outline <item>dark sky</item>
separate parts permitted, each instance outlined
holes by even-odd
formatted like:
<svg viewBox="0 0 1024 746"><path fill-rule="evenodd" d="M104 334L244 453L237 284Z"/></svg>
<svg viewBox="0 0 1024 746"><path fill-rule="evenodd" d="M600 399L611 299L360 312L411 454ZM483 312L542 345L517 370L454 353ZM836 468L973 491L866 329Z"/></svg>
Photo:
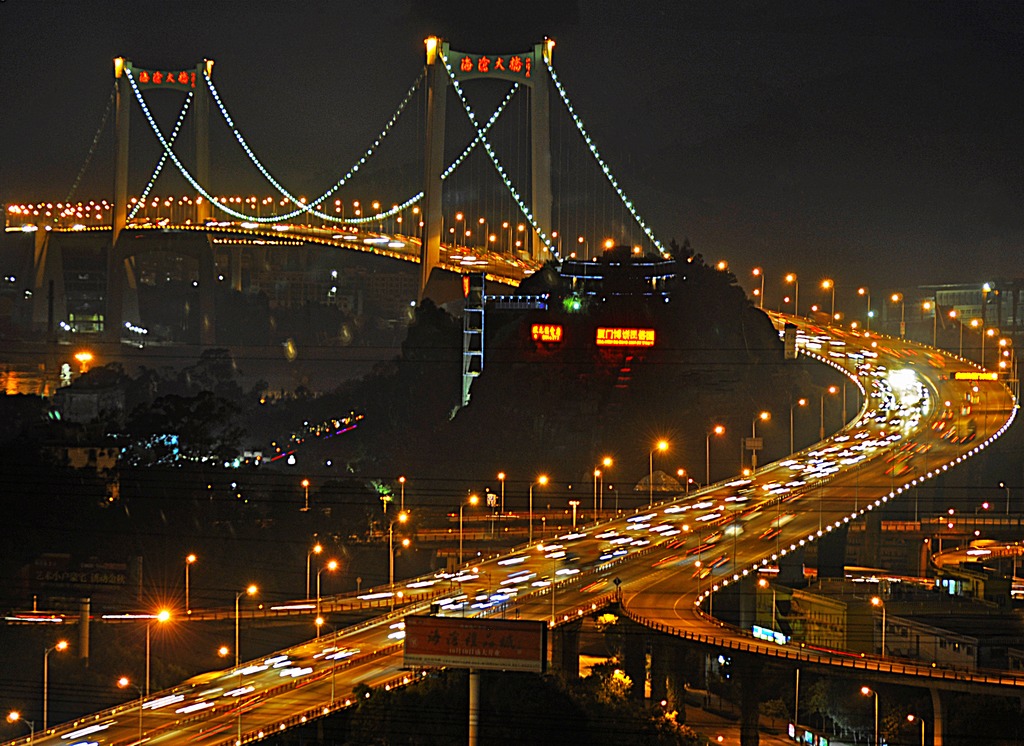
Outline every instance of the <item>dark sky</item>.
<svg viewBox="0 0 1024 746"><path fill-rule="evenodd" d="M325 156L347 165L384 123L423 66L423 37L437 33L462 51L501 52L522 50L548 35L556 39L555 68L616 176L662 240L687 238L710 259L725 258L744 282L755 263L766 267L769 287L787 270L799 271L802 284L834 276L841 297L860 284L893 288L933 282L973 282L1024 275L1024 136L1024 4L1016 0L937 2L767 2L503 2L343 2L339 0L151 0L0 0L3 115L0 119L0 196L4 200L63 199L85 158L111 89L111 58L123 54L142 66L192 67L205 56L216 60L215 80L246 136L283 176L322 171ZM110 197L109 164L88 173L78 196Z"/></svg>

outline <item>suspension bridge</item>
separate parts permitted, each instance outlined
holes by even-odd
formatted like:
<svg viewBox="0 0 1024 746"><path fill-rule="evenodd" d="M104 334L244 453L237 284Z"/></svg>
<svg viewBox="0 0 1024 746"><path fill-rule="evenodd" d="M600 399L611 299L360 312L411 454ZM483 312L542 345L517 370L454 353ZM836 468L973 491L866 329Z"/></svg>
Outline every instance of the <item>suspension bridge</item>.
<svg viewBox="0 0 1024 746"><path fill-rule="evenodd" d="M258 154L215 83L213 60L203 60L193 68L150 69L121 57L114 59L111 97L84 164L65 201L5 205L6 230L35 233L32 287L34 327L40 331L89 329L115 342L143 322L132 299L138 279L137 256L158 250L192 258L199 297L202 344L215 342L213 288L218 276L215 258L219 246L229 265L221 275L235 291L243 291L243 254L295 251L308 242L420 264L417 299L439 300L440 277L476 272L495 282L514 286L549 260L596 258L607 247L627 245L637 254L665 254L666 250L620 185L574 107L553 63L554 42L549 39L513 55L454 51L445 40L427 38L424 68L376 135L314 198L274 176L274 156ZM99 297L90 299L91 326L65 288L65 255L77 239L106 252L106 272ZM93 167L111 117L114 131L113 198L87 201L74 199L84 171ZM215 186L239 151L251 175L255 173L264 187L228 196ZM210 134L215 122L227 128L234 153L212 152ZM142 180L132 165L144 159L134 153L156 144L155 165ZM183 98L170 126L157 120L171 93ZM132 117L141 111L145 141L133 137ZM310 171L323 172L323 164L310 164Z"/></svg>

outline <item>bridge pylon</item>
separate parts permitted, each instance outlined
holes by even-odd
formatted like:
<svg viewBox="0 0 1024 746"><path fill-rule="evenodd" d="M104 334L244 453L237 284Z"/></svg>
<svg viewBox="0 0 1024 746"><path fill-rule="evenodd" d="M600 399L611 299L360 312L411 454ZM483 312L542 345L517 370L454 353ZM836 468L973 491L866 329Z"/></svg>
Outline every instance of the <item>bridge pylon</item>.
<svg viewBox="0 0 1024 746"><path fill-rule="evenodd" d="M452 51L448 43L437 37L425 39L426 52L427 112L424 164L424 227L421 248L421 278L419 296L423 299L431 273L440 263L440 247L442 236L442 174L444 170L444 146L447 88L451 82L444 61L448 60L453 77L460 82L469 79L488 78L512 81L529 89L531 156L531 210L536 227L529 251L531 258L542 262L550 257L539 232L550 236L552 229L552 210L553 200L550 133L549 75L548 69L555 41L546 39L531 50L515 54L480 54Z"/></svg>

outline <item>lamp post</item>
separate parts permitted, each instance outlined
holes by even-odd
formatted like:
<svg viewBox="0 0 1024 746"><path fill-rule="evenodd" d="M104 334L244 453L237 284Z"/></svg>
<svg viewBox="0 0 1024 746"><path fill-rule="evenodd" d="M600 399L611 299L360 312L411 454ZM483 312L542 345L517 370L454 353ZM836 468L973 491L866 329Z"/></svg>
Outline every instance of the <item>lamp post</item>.
<svg viewBox="0 0 1024 746"><path fill-rule="evenodd" d="M400 486L400 513L404 513L405 510L404 505L404 498L406 479L404 476L400 476L398 479Z"/></svg>
<svg viewBox="0 0 1024 746"><path fill-rule="evenodd" d="M29 742L31 745L34 741L34 728L35 724L34 721L28 720L21 717L21 713L17 711L10 711L6 718L9 723L23 722L29 725L30 732L30 738ZM141 740L141 729L140 731L140 742Z"/></svg>
<svg viewBox="0 0 1024 746"><path fill-rule="evenodd" d="M677 481L682 479L684 487L685 495L688 496L689 486L691 480L688 476L685 468L681 467L677 469Z"/></svg>
<svg viewBox="0 0 1024 746"><path fill-rule="evenodd" d="M900 323L900 335L901 339L905 337L905 299L903 293L895 293L891 295L890 300L894 303L899 303L901 308Z"/></svg>
<svg viewBox="0 0 1024 746"><path fill-rule="evenodd" d="M866 310L865 325L867 330L870 331L870 322L873 314L871 309L870 292L867 287L860 287L857 291L858 295L866 298L867 305Z"/></svg>
<svg viewBox="0 0 1024 746"><path fill-rule="evenodd" d="M134 688L139 695L138 720L138 742L142 744L143 736L143 709L144 698L142 690L138 686L133 684L127 677L121 676L116 683L119 688L125 689L129 687Z"/></svg>
<svg viewBox="0 0 1024 746"><path fill-rule="evenodd" d="M822 392L820 399L820 416L819 439L823 441L825 432L824 423L824 400L826 394L836 394L838 390L836 386L832 385Z"/></svg>
<svg viewBox="0 0 1024 746"><path fill-rule="evenodd" d="M863 696L873 696L874 700L874 738L873 740L874 746L879 746L878 719L878 692L868 687L862 686L860 691Z"/></svg>
<svg viewBox="0 0 1024 746"><path fill-rule="evenodd" d="M752 276L760 278L760 288L758 292L759 304L759 308L763 310L764 300L764 271L759 267L755 267L752 271Z"/></svg>
<svg viewBox="0 0 1024 746"><path fill-rule="evenodd" d="M886 608L882 598L878 596L871 597L871 606L880 607L882 612L881 643L881 657L884 658L886 652L885 647L886 625Z"/></svg>
<svg viewBox="0 0 1024 746"><path fill-rule="evenodd" d="M150 671L151 631L154 621L162 624L170 619L170 612L167 610L160 610L146 625L145 678L145 694L148 698L150 691Z"/></svg>
<svg viewBox="0 0 1024 746"><path fill-rule="evenodd" d="M311 593L311 558L314 554L318 555L322 553L323 549L322 544L316 543L307 554L306 591L305 598L309 600Z"/></svg>
<svg viewBox="0 0 1024 746"><path fill-rule="evenodd" d="M806 398L799 398L790 408L790 453L795 453L794 438L794 416L793 414L796 407L801 407L806 406L808 402Z"/></svg>
<svg viewBox="0 0 1024 746"><path fill-rule="evenodd" d="M998 483L999 488L1004 489L1006 494L1006 514L1009 515L1010 511L1010 489L1003 480Z"/></svg>
<svg viewBox="0 0 1024 746"><path fill-rule="evenodd" d="M595 469L595 475L598 480L598 492L600 496L597 509L598 511L597 516L600 516L603 511L603 479L604 471L611 467L614 463L612 458L608 456L602 457L601 465L605 469Z"/></svg>
<svg viewBox="0 0 1024 746"><path fill-rule="evenodd" d="M304 506L300 510L303 512L308 512L309 508L309 487L310 483L308 479L303 479L300 483L304 490Z"/></svg>
<svg viewBox="0 0 1024 746"><path fill-rule="evenodd" d="M718 424L713 426L711 430L706 435L706 464L705 486L709 485L711 483L710 476L710 439L712 435L719 436L723 435L725 432L725 426Z"/></svg>
<svg viewBox="0 0 1024 746"><path fill-rule="evenodd" d="M44 652L43 671L43 708L42 729L45 731L47 727L48 717L48 656L53 651L64 652L68 647L68 641L62 640L50 647L45 648Z"/></svg>
<svg viewBox="0 0 1024 746"><path fill-rule="evenodd" d="M668 447L668 442L665 440L659 440L649 454L649 506L653 506L653 455L655 451L664 452Z"/></svg>
<svg viewBox="0 0 1024 746"><path fill-rule="evenodd" d="M769 420L771 415L766 411L762 411L752 421L752 445L755 445L757 437L756 432L756 423L760 420L765 422ZM756 471L757 465L757 448L752 448L751 463L751 472Z"/></svg>
<svg viewBox="0 0 1024 746"><path fill-rule="evenodd" d="M543 486L547 485L549 478L545 475L540 475L537 480L530 485L529 490L529 516L528 539L528 543L532 545L533 527L533 488L538 485Z"/></svg>
<svg viewBox="0 0 1024 746"><path fill-rule="evenodd" d="M938 307L936 300L925 300L922 304L922 309L925 311L933 311L933 337L932 346L937 347L937 329Z"/></svg>
<svg viewBox="0 0 1024 746"><path fill-rule="evenodd" d="M821 285L822 289L831 291L831 300L830 323L834 320L835 314L835 284L833 280L829 279L823 280Z"/></svg>
<svg viewBox="0 0 1024 746"><path fill-rule="evenodd" d="M466 502L460 503L459 510L459 561L460 567L463 563L463 512ZM469 505L474 506L479 502L478 496L473 494L468 497L467 501ZM531 500L531 528L532 526L532 498Z"/></svg>
<svg viewBox="0 0 1024 746"><path fill-rule="evenodd" d="M333 572L338 568L338 563L336 560L332 559L323 567L318 570L316 577L316 615L318 619L321 617L321 584L320 577L323 571L327 570ZM317 625L317 637L319 637L319 631L320 625Z"/></svg>
<svg viewBox="0 0 1024 746"><path fill-rule="evenodd" d="M506 474L502 471L497 474L497 477L500 483L500 512L502 521L505 511L504 506Z"/></svg>
<svg viewBox="0 0 1024 746"><path fill-rule="evenodd" d="M758 582L759 587L766 589L770 587L772 591L772 617L771 628L773 631L777 629L776 622L776 589L767 579L761 578Z"/></svg>
<svg viewBox="0 0 1024 746"><path fill-rule="evenodd" d="M570 500L569 504L572 510L572 526L574 532L577 525L577 509L580 504L580 500Z"/></svg>
<svg viewBox="0 0 1024 746"><path fill-rule="evenodd" d="M784 278L786 283L792 283L794 286L794 315L798 315L799 304L798 303L798 276L794 273L789 273Z"/></svg>
<svg viewBox="0 0 1024 746"><path fill-rule="evenodd" d="M239 602L241 597L247 595L251 596L256 594L258 589L256 585L250 585L245 589L237 593L235 597L235 643L234 647L235 653L235 667L238 667L240 658L239 653Z"/></svg>
<svg viewBox="0 0 1024 746"><path fill-rule="evenodd" d="M983 329L981 336L981 351L979 363L983 369L985 366L985 337L994 337L999 331L995 328L990 327L990 328Z"/></svg>
<svg viewBox="0 0 1024 746"><path fill-rule="evenodd" d="M185 598L186 614L191 614L190 599L190 566L197 561L197 556L191 552L185 559Z"/></svg>
<svg viewBox="0 0 1024 746"><path fill-rule="evenodd" d="M397 516L395 521L390 522L389 527L389 589L391 593L392 610L394 607L394 571L395 559L393 537L393 531L395 522L404 523L408 520L408 514L402 511ZM408 546L408 539L403 541L403 546Z"/></svg>
<svg viewBox="0 0 1024 746"><path fill-rule="evenodd" d="M913 714L908 714L906 717L907 721L911 723L918 722L920 723L921 746L925 746L925 723L924 719L920 717Z"/></svg>

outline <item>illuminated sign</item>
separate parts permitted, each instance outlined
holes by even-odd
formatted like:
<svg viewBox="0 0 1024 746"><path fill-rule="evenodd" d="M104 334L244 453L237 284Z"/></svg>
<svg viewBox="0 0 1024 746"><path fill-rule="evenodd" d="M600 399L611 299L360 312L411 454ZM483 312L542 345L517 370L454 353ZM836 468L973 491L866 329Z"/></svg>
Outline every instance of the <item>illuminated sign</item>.
<svg viewBox="0 0 1024 746"><path fill-rule="evenodd" d="M197 73L195 69L187 70L150 70L132 67L129 63L128 67L132 72L140 88L169 88L181 90L195 89Z"/></svg>
<svg viewBox="0 0 1024 746"><path fill-rule="evenodd" d="M482 669L522 671L543 673L546 661L546 623L537 621L485 619L422 616L406 616L405 620L404 667L441 666Z"/></svg>
<svg viewBox="0 0 1024 746"><path fill-rule="evenodd" d="M549 324L533 324L531 327L531 336L534 341L552 343L557 343L562 341L563 329L561 325Z"/></svg>
<svg viewBox="0 0 1024 746"><path fill-rule="evenodd" d="M989 380L994 381L998 380L998 372L980 371L956 371L953 375L954 380L973 380L977 381L982 380Z"/></svg>
<svg viewBox="0 0 1024 746"><path fill-rule="evenodd" d="M534 65L540 64L534 51L522 53L499 55L483 55L449 51L448 55L455 75L459 80L483 77L489 77L522 82L531 80Z"/></svg>
<svg viewBox="0 0 1024 746"><path fill-rule="evenodd" d="M596 345L601 346L628 346L653 347L655 339L655 330L651 329L625 328L610 328L598 327L596 334Z"/></svg>

